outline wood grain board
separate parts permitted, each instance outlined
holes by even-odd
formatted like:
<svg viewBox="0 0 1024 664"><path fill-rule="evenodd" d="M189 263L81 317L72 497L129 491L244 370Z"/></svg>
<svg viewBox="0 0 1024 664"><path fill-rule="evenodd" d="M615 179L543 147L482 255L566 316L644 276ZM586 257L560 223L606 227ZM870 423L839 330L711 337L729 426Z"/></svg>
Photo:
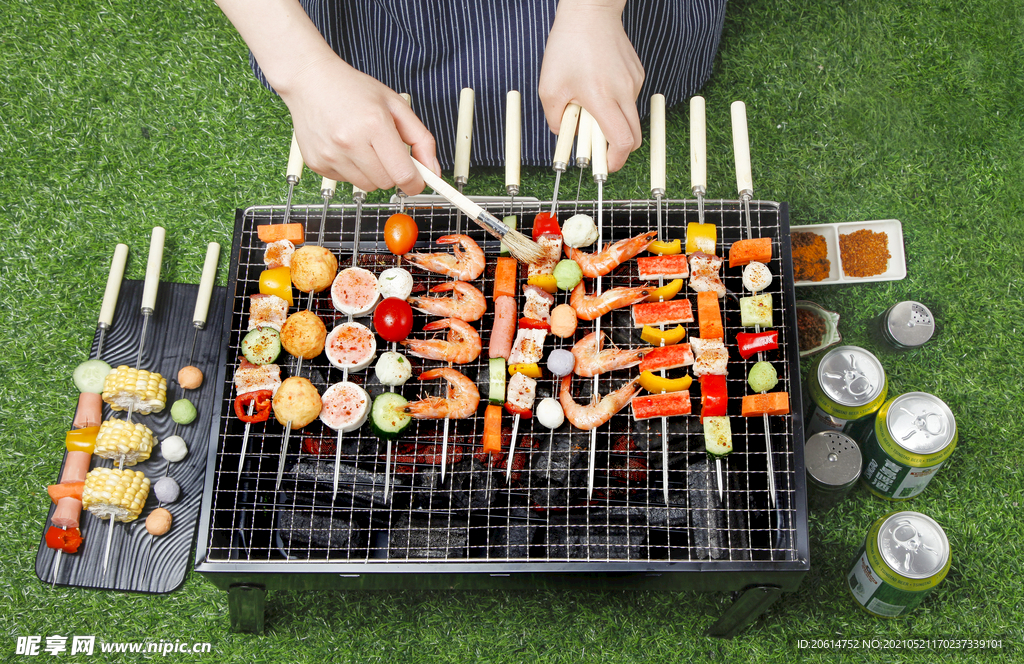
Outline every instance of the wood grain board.
<svg viewBox="0 0 1024 664"><path fill-rule="evenodd" d="M80 521L84 542L76 554L62 554L56 585L155 593L172 592L183 583L190 564L200 510L212 416L217 396L216 371L222 337L226 293L223 287L214 288L205 328L199 331L191 364L203 371L205 381L198 390L183 391L176 380L178 370L189 363L188 358L195 330L192 320L199 286L190 284L160 283L154 312L148 326L140 368L161 373L167 380L167 407L160 413L133 416L133 420L149 427L158 441L173 434L175 425L170 416L170 404L183 397L191 400L199 414L191 424L178 426L178 433L185 440L190 453L181 461L169 464L163 457L159 443L149 459L131 468L143 471L153 484L166 475L176 480L182 492L178 502L163 506L173 514L173 524L168 534L155 538L146 531L145 519L159 504L152 490L141 515L135 522L115 523L107 572L102 571L109 523L83 511ZM143 324L140 308L143 284L139 279L123 281L113 322L105 337L103 359L113 367L121 365L135 366ZM45 537L55 506L50 505L36 557L36 574L43 583L52 584L55 550L46 547ZM126 417L124 412L114 412L104 405L104 419ZM49 441L44 447L56 453L64 448L62 441ZM93 457L92 466L112 466L111 461ZM97 332L88 356L95 357L99 339ZM75 399L69 411L69 426L74 413Z"/></svg>

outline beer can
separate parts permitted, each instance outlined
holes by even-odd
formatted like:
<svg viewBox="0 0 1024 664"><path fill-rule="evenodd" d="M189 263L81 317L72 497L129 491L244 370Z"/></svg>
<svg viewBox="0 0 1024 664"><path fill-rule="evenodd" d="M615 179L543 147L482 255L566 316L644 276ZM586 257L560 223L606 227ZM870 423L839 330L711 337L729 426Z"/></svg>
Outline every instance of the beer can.
<svg viewBox="0 0 1024 664"><path fill-rule="evenodd" d="M942 527L931 518L918 512L904 511L886 514L872 524L847 576L847 585L858 604L867 612L878 617L890 618L902 615L914 609L947 575L951 559L949 541Z"/></svg>
<svg viewBox="0 0 1024 664"><path fill-rule="evenodd" d="M808 382L808 391L813 404L805 429L808 435L824 431L841 431L851 436L857 429L856 421L874 414L885 400L888 387L886 373L877 357L863 348L848 345L834 348L820 357L816 365L812 366Z"/></svg>
<svg viewBox="0 0 1024 664"><path fill-rule="evenodd" d="M896 501L909 499L921 493L952 453L956 445L958 435L955 420L948 406L938 398L925 392L910 392L893 398L883 404L876 415L873 427L863 442L864 465L863 480L871 492L883 498Z"/></svg>
<svg viewBox="0 0 1024 664"><path fill-rule="evenodd" d="M913 301L904 301L896 304L885 311L878 319L879 331L882 339L890 346L898 350L907 350L917 348L931 339L935 331L935 321L931 311L923 304Z"/></svg>
<svg viewBox="0 0 1024 664"><path fill-rule="evenodd" d="M860 449L854 440L841 432L826 431L814 434L806 440L804 452L807 479L809 504L812 509L823 510L832 507L847 494L861 476L862 464L862 457Z"/></svg>

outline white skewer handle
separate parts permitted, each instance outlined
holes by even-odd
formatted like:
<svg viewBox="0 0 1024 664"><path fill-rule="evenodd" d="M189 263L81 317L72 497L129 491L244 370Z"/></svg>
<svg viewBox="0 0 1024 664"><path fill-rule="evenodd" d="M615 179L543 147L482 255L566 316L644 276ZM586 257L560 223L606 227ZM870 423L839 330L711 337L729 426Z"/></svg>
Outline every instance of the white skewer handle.
<svg viewBox="0 0 1024 664"><path fill-rule="evenodd" d="M331 198L334 196L337 186L337 181L335 180L324 177L321 184L321 197Z"/></svg>
<svg viewBox="0 0 1024 664"><path fill-rule="evenodd" d="M705 101L702 96L693 96L690 101L690 155L691 177L691 191L706 192L707 184L706 120Z"/></svg>
<svg viewBox="0 0 1024 664"><path fill-rule="evenodd" d="M112 321L124 273L129 249L127 245L119 243L115 248L99 314L98 322L110 326Z"/></svg>
<svg viewBox="0 0 1024 664"><path fill-rule="evenodd" d="M585 167L589 165L592 154L593 129L594 123L593 116L586 109L581 109L579 118L578 133L576 144L576 163L578 167Z"/></svg>
<svg viewBox="0 0 1024 664"><path fill-rule="evenodd" d="M598 123L595 120L592 125L592 159L591 168L595 182L603 182L607 180L608 171L607 156L607 141L603 132Z"/></svg>
<svg viewBox="0 0 1024 664"><path fill-rule="evenodd" d="M150 312L155 309L157 291L160 278L164 246L165 238L165 231L163 227L155 226L152 231L141 306L143 311L149 310Z"/></svg>
<svg viewBox="0 0 1024 664"><path fill-rule="evenodd" d="M476 219L482 213L483 209L437 175L413 157L413 162L426 184L457 207L465 214L472 219Z"/></svg>
<svg viewBox="0 0 1024 664"><path fill-rule="evenodd" d="M752 195L753 191L746 109L743 101L732 102L731 112L734 154L737 180L737 190L740 195Z"/></svg>
<svg viewBox="0 0 1024 664"><path fill-rule="evenodd" d="M297 183L301 178L304 162L294 131L293 132L287 165L286 178L287 182L292 183Z"/></svg>
<svg viewBox="0 0 1024 664"><path fill-rule="evenodd" d="M460 95L454 162L454 181L465 184L468 180L472 141L475 94L472 88L463 88Z"/></svg>
<svg viewBox="0 0 1024 664"><path fill-rule="evenodd" d="M412 108L412 98L410 93L400 93L399 97L400 96L405 102L410 109ZM411 146L407 146L407 150L411 155ZM400 189L398 193L401 193ZM362 193L365 195L365 192Z"/></svg>
<svg viewBox="0 0 1024 664"><path fill-rule="evenodd" d="M664 195L666 188L666 138L665 115L665 97L660 94L656 94L651 97L650 131L651 137L651 190L653 195Z"/></svg>
<svg viewBox="0 0 1024 664"><path fill-rule="evenodd" d="M220 251L220 244L211 241L208 246L201 277L193 319L194 327L201 328L205 326L210 302L215 280Z"/></svg>
<svg viewBox="0 0 1024 664"><path fill-rule="evenodd" d="M580 113L580 105L573 103L569 103L563 112L552 165L553 169L557 171L564 171L568 165L572 146Z"/></svg>
<svg viewBox="0 0 1024 664"><path fill-rule="evenodd" d="M506 102L505 172L505 186L510 191L518 191L520 184L521 156L521 96L518 91L512 90L507 93Z"/></svg>

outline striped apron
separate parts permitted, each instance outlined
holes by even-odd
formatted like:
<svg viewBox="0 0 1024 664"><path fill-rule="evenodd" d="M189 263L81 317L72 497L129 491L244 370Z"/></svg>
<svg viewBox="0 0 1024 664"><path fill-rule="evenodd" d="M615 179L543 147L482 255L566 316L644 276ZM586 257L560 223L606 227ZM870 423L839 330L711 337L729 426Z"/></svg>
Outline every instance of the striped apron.
<svg viewBox="0 0 1024 664"><path fill-rule="evenodd" d="M537 89L545 42L554 18L557 0L349 0L300 0L304 8L333 50L351 65L397 91L412 94L413 109L436 139L438 158L443 168L452 169L460 90L466 86L475 90L472 165L498 167L504 164L505 97L508 90L519 90L522 97L522 164L533 166L549 164L556 140L546 124ZM640 117L648 115L650 95L663 93L669 106L685 101L702 87L709 78L722 31L726 0L634 0L627 2L622 21L647 75L637 102ZM258 65L250 54L251 66L262 84L270 88Z"/></svg>

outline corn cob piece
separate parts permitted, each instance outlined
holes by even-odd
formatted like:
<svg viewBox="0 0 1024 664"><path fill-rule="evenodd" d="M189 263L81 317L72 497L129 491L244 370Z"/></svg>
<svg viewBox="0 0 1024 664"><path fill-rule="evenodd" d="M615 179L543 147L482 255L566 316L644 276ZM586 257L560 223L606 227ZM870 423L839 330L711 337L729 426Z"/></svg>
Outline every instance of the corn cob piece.
<svg viewBox="0 0 1024 664"><path fill-rule="evenodd" d="M82 496L82 506L98 518L105 520L112 517L118 521L126 522L134 520L141 514L150 490L150 481L142 472L128 469L116 469L96 467L87 474Z"/></svg>
<svg viewBox="0 0 1024 664"><path fill-rule="evenodd" d="M152 432L145 424L116 419L110 419L102 423L96 436L96 441L93 453L98 457L110 459L119 464L123 456L124 465L133 466L140 462L148 459L157 441Z"/></svg>
<svg viewBox="0 0 1024 664"><path fill-rule="evenodd" d="M109 404L113 410L124 411L134 404L134 412L145 414L162 411L166 404L167 381L159 373L136 369L123 365L108 373L106 377L102 394L103 401Z"/></svg>

